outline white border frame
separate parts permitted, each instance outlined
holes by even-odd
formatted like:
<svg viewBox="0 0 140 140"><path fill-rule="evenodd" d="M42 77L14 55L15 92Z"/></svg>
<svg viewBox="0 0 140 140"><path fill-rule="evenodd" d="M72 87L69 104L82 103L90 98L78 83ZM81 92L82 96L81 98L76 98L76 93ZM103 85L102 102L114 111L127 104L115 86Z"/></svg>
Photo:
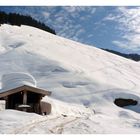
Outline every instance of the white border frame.
<svg viewBox="0 0 140 140"><path fill-rule="evenodd" d="M139 5L140 7L140 0L0 0L0 5L3 6L137 6Z"/></svg>

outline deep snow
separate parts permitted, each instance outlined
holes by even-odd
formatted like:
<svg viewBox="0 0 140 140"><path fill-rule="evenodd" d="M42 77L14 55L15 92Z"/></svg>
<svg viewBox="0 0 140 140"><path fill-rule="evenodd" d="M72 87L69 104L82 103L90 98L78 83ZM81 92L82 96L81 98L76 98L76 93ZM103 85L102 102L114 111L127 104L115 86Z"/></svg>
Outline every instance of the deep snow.
<svg viewBox="0 0 140 140"><path fill-rule="evenodd" d="M37 82L38 87L52 91L52 97L45 97L43 100L51 103L53 107L52 114L48 116L42 116L32 113L28 113L10 110L3 110L2 105L0 109L4 111L0 111L0 133L75 133L140 133L140 108L139 110L140 102L140 63L132 61L99 49L63 38L46 32L32 27L24 26L19 27L8 25L2 25L0 28L0 78L4 73L15 72L23 72L28 73L34 76ZM113 103L116 98L130 98L138 101L138 106L132 107L120 108Z"/></svg>
<svg viewBox="0 0 140 140"><path fill-rule="evenodd" d="M27 73L15 72L15 73L13 72L11 73L7 73L3 75L2 74L1 83L1 88L0 92L15 88L25 85L31 86L34 87L38 86L35 84L37 84L36 81L33 76Z"/></svg>

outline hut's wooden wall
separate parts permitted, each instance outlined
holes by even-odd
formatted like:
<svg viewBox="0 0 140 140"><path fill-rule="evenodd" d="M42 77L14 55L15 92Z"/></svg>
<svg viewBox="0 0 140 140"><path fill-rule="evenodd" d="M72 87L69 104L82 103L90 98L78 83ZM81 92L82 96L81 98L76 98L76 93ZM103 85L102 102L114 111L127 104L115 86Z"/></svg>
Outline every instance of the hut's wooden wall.
<svg viewBox="0 0 140 140"><path fill-rule="evenodd" d="M29 112L33 112L39 114L44 114L46 115L51 113L52 107L50 103L45 102L41 102L42 98L42 97L46 96L44 94L35 92L33 90L32 92L27 90L27 88L25 92L25 89L22 89L22 90L15 93L9 94L8 92L6 93L7 95L1 98L5 99L6 103L6 107L4 108L9 109L13 109L23 111ZM25 109L22 105L27 105L29 106Z"/></svg>
<svg viewBox="0 0 140 140"><path fill-rule="evenodd" d="M41 101L40 104L41 110L41 114L47 115L51 113L52 107L50 103L45 102Z"/></svg>
<svg viewBox="0 0 140 140"><path fill-rule="evenodd" d="M42 95L40 94L35 93L27 91L26 94L27 92L27 105L31 106L29 107L31 108L27 108L26 111L28 112L32 112L36 113L41 114L41 109L40 104L42 97ZM6 109L14 109L22 111L24 109L17 107L20 105L24 104L24 98L23 100L24 95L23 97L23 92L20 92L7 96L6 103Z"/></svg>

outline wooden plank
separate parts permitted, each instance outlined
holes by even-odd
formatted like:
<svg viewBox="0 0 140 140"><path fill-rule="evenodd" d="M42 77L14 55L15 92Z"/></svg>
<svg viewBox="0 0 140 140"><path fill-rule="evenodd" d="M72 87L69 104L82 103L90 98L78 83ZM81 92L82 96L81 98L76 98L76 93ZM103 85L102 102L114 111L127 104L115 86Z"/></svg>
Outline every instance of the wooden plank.
<svg viewBox="0 0 140 140"><path fill-rule="evenodd" d="M23 92L23 105L27 105L27 91L25 89ZM23 112L24 110L26 113L27 109L28 108L23 108Z"/></svg>
<svg viewBox="0 0 140 140"><path fill-rule="evenodd" d="M26 86L25 85L25 89L28 91L30 91L36 93L43 94L49 96L51 95L51 92L50 91L46 91L46 90L34 87Z"/></svg>
<svg viewBox="0 0 140 140"><path fill-rule="evenodd" d="M8 90L4 92L0 93L0 98L13 94L24 90L24 86L23 86L13 89Z"/></svg>
<svg viewBox="0 0 140 140"><path fill-rule="evenodd" d="M27 105L27 91L25 89L23 92L23 104L26 105Z"/></svg>
<svg viewBox="0 0 140 140"><path fill-rule="evenodd" d="M6 98L6 102L5 109L8 109L9 107L8 95Z"/></svg>

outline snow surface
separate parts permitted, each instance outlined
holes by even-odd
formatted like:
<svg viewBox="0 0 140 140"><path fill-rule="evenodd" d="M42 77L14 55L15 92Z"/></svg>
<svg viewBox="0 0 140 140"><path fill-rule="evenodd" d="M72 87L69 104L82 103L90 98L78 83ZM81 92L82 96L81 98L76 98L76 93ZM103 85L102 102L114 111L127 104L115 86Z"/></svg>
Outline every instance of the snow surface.
<svg viewBox="0 0 140 140"><path fill-rule="evenodd" d="M14 73L9 73L2 75L1 81L2 89L0 92L3 91L10 89L11 89L25 85L27 85L31 86L36 87L36 81L33 76L27 73L15 72L16 73L12 72Z"/></svg>
<svg viewBox="0 0 140 140"><path fill-rule="evenodd" d="M44 97L43 100L52 104L52 113L47 116L42 116L32 113L28 113L11 110L4 110L0 107L0 128L0 133L38 133L42 134L57 133L73 133L71 134L80 133L140 133L140 78L140 63L132 61L108 52L86 45L60 37L32 27L24 26L19 27L8 25L1 25L0 28L0 78L4 73L21 72L31 74L36 79L38 87L52 91L52 97ZM120 108L113 103L116 98L120 98L133 99L138 101L138 105L134 106L128 106L124 108Z"/></svg>

